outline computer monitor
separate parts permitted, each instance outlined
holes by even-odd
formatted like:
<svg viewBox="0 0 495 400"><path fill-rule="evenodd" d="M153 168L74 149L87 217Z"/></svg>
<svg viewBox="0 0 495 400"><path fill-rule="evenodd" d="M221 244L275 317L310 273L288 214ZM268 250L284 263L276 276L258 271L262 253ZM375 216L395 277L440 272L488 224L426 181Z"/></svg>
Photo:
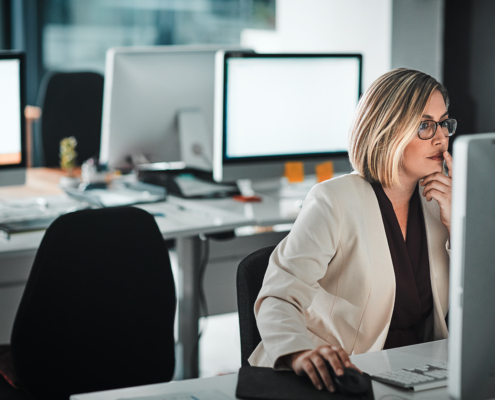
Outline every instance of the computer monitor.
<svg viewBox="0 0 495 400"><path fill-rule="evenodd" d="M347 155L348 145L348 132L361 92L362 68L362 56L358 54L261 54L218 51L216 59L214 159L214 179L219 182L243 179L259 180L282 177L286 161L303 161L306 173L314 175L314 166L319 162L331 160L335 162L334 170L350 169Z"/></svg>
<svg viewBox="0 0 495 400"><path fill-rule="evenodd" d="M452 398L474 400L495 398L495 348L494 344L495 330L495 238L495 133L468 135L456 139L453 146L454 151L451 234L449 332L449 393Z"/></svg>
<svg viewBox="0 0 495 400"><path fill-rule="evenodd" d="M21 185L25 183L26 175L26 149L25 120L23 112L25 107L25 56L24 52L0 51L0 186L17 185Z"/></svg>
<svg viewBox="0 0 495 400"><path fill-rule="evenodd" d="M114 167L125 165L130 155L142 154L150 162L164 162L185 161L188 166L208 170L212 170L213 120L215 53L220 49L235 49L239 50L239 46L203 45L205 46L165 46L112 48L107 51L105 76L100 161Z"/></svg>

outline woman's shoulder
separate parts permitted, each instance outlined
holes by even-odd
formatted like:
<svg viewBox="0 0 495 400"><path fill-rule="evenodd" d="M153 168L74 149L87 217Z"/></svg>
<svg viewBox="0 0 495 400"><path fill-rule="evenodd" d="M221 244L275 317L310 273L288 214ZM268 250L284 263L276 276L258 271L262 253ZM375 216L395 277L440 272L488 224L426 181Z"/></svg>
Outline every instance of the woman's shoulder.
<svg viewBox="0 0 495 400"><path fill-rule="evenodd" d="M357 192L364 192L372 190L371 186L358 172L353 172L349 174L344 174L317 184L313 188L310 193L317 197L322 196L327 197L336 196L337 198L346 197L357 194Z"/></svg>
<svg viewBox="0 0 495 400"><path fill-rule="evenodd" d="M333 208L337 207L342 213L354 212L358 209L362 208L363 204L372 201L372 196L375 196L371 186L362 176L357 173L352 173L339 176L317 184L313 187L306 197L305 204L318 204L321 206Z"/></svg>

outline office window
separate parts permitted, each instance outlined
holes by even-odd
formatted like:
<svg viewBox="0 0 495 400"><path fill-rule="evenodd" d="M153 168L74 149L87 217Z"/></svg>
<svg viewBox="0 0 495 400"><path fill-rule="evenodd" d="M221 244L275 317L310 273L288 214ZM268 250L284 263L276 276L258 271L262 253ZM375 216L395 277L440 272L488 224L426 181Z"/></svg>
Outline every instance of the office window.
<svg viewBox="0 0 495 400"><path fill-rule="evenodd" d="M104 71L105 51L110 47L117 46L164 45L173 44L234 44L239 43L241 31L246 28L275 29L275 0L42 0L41 5L42 63L44 69L77 69L86 68Z"/></svg>

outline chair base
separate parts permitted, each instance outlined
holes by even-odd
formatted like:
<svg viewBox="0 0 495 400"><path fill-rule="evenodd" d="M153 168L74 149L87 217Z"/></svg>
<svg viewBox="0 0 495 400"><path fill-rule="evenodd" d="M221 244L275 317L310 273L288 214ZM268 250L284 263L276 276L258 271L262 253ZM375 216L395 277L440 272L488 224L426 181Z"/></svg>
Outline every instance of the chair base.
<svg viewBox="0 0 495 400"><path fill-rule="evenodd" d="M0 399L5 400L34 400L33 398L23 391L19 389L12 387L0 374Z"/></svg>

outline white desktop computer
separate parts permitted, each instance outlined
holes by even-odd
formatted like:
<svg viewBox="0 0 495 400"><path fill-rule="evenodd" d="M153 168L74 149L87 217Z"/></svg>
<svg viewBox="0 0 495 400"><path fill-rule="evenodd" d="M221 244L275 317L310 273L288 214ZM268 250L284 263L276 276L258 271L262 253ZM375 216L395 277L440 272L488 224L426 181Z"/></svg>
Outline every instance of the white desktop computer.
<svg viewBox="0 0 495 400"><path fill-rule="evenodd" d="M26 104L25 97L25 54L22 52L2 51L0 54L0 186L17 185L21 185L25 183L26 175L26 143L24 109Z"/></svg>
<svg viewBox="0 0 495 400"><path fill-rule="evenodd" d="M494 310L495 302L495 133L468 135L458 138L454 144L451 244L449 329L449 395L455 399L483 400L495 398L495 314Z"/></svg>
<svg viewBox="0 0 495 400"><path fill-rule="evenodd" d="M283 177L285 161L302 161L308 174L314 174L315 165L323 161L334 161L335 170L351 170L347 155L348 145L348 132L361 93L362 59L361 54L264 54L219 51L216 58L215 85L214 179L219 182L245 179L260 180Z"/></svg>
<svg viewBox="0 0 495 400"><path fill-rule="evenodd" d="M202 45L204 46L166 46L113 48L108 50L106 60L105 80L100 161L114 167L121 167L131 155L145 155L136 157L144 162L168 162L183 161L187 166L211 171L212 166L215 54L219 49L240 50L239 46Z"/></svg>

